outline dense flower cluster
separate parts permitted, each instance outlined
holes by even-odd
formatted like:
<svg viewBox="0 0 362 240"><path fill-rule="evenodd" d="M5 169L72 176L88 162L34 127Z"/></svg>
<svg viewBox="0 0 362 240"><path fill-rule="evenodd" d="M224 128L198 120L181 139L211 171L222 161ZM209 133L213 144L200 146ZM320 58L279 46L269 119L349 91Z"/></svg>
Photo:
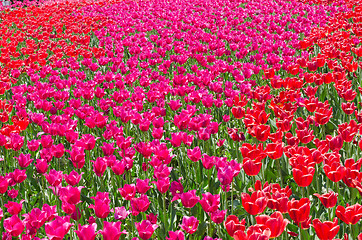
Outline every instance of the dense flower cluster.
<svg viewBox="0 0 362 240"><path fill-rule="evenodd" d="M362 157L362 108L361 104L362 86L362 3L356 0L342 1L227 0L131 1L110 0L106 1L89 1L26 3L0 9L0 170L0 230L3 239L97 239L166 239L171 240L194 239L307 239L310 235L323 239L361 239Z"/></svg>

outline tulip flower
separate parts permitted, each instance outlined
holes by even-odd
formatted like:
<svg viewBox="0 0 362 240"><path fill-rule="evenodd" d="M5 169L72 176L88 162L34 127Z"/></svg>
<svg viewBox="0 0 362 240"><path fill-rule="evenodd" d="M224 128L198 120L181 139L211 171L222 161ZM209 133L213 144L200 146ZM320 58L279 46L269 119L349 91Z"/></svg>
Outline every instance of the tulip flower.
<svg viewBox="0 0 362 240"><path fill-rule="evenodd" d="M140 223L136 222L135 225L141 239L146 240L151 238L153 233L158 227L158 225L157 224L153 224L149 221L148 220L144 220Z"/></svg>
<svg viewBox="0 0 362 240"><path fill-rule="evenodd" d="M340 228L340 227L338 224L338 219L336 218L334 218L333 222L330 221L326 221L322 223L319 219L314 219L313 222L313 226L319 239L327 240L331 240L332 239L337 235Z"/></svg>
<svg viewBox="0 0 362 240"><path fill-rule="evenodd" d="M120 231L121 226L121 222L108 222L104 221L104 229L98 232L102 234L104 240L118 240L122 234L126 234L126 232L124 231Z"/></svg>
<svg viewBox="0 0 362 240"><path fill-rule="evenodd" d="M298 224L302 223L307 220L308 220L310 212L310 200L307 198L303 198L299 200L292 199L292 200L288 202L288 212L292 220L294 221Z"/></svg>
<svg viewBox="0 0 362 240"><path fill-rule="evenodd" d="M195 233L197 229L199 224L199 220L193 216L189 217L188 216L184 216L182 220L182 224L180 226L184 231L190 234L191 234Z"/></svg>
<svg viewBox="0 0 362 240"><path fill-rule="evenodd" d="M50 222L45 224L45 232L48 238L52 240L53 239L63 239L64 237L69 231L72 225L74 225L69 222L70 221L70 217L68 216L64 217L56 216L54 220Z"/></svg>
<svg viewBox="0 0 362 240"><path fill-rule="evenodd" d="M5 219L3 224L4 228L8 234L9 234L13 237L16 237L20 235L24 230L24 224L19 218L17 215L13 215L12 217Z"/></svg>
<svg viewBox="0 0 362 240"><path fill-rule="evenodd" d="M98 224L94 223L90 225L83 225L83 226L79 224L79 230L76 230L74 231L77 235L80 240L94 240L97 234L96 232L97 228L97 225Z"/></svg>
<svg viewBox="0 0 362 240"><path fill-rule="evenodd" d="M267 205L267 201L268 202L264 192L260 191L255 191L250 195L246 193L242 193L241 196L242 200L242 204L244 208L248 213L252 215L256 215L262 213L265 209Z"/></svg>
<svg viewBox="0 0 362 240"><path fill-rule="evenodd" d="M210 194L212 193L206 192L208 193L202 194L202 199L198 202L200 203L202 207L205 212L210 213L216 211L220 206L220 196L219 194L215 195Z"/></svg>
<svg viewBox="0 0 362 240"><path fill-rule="evenodd" d="M174 231L169 231L169 237L166 237L166 240L184 240L185 238L184 233L181 231L180 230L173 232Z"/></svg>
<svg viewBox="0 0 362 240"><path fill-rule="evenodd" d="M335 206L337 202L338 198L338 194L332 191L331 191L322 195L321 195L317 193L313 194L315 196L320 200L324 207L329 208L331 208Z"/></svg>
<svg viewBox="0 0 362 240"><path fill-rule="evenodd" d="M181 201L183 206L186 208L190 208L194 207L199 201L201 199L197 196L196 195L196 190L190 190L190 191L182 193L180 196Z"/></svg>
<svg viewBox="0 0 362 240"><path fill-rule="evenodd" d="M235 232L240 231L242 231L242 233L245 229L245 219L244 219L240 222L236 215L228 215L224 224L225 227L229 235L232 237L234 236Z"/></svg>
<svg viewBox="0 0 362 240"><path fill-rule="evenodd" d="M362 207L361 205L357 203L357 204L345 207L341 206L342 205L337 206L336 211L336 216L345 223L354 225L357 224L362 217Z"/></svg>
<svg viewBox="0 0 362 240"><path fill-rule="evenodd" d="M270 229L271 232L270 237L270 238L274 238L278 237L282 234L289 222L289 220L283 218L283 217L282 213L277 211L278 212L275 212L271 215L270 216L266 215L260 215L255 217L257 224L265 226L265 227Z"/></svg>

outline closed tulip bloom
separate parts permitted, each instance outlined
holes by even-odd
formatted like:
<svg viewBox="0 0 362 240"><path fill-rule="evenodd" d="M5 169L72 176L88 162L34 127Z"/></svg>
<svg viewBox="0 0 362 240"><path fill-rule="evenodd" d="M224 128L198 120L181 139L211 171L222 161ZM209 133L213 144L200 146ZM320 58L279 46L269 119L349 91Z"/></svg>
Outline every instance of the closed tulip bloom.
<svg viewBox="0 0 362 240"><path fill-rule="evenodd" d="M18 161L20 167L25 168L29 166L33 160L32 158L31 160L31 154L24 154L22 153L18 156L20 157L15 157Z"/></svg>
<svg viewBox="0 0 362 240"><path fill-rule="evenodd" d="M245 172L248 176L254 176L258 175L262 167L262 163L260 158L257 158L253 160L247 157L244 157L243 160L243 168Z"/></svg>
<svg viewBox="0 0 362 240"><path fill-rule="evenodd" d="M7 191L9 183L8 184L8 179L4 178L6 177L0 176L0 194L3 194Z"/></svg>
<svg viewBox="0 0 362 240"><path fill-rule="evenodd" d="M41 139L40 141L43 148L50 148L53 144L53 140L51 135L43 135L42 134Z"/></svg>
<svg viewBox="0 0 362 240"><path fill-rule="evenodd" d="M37 173L42 174L46 173L48 170L48 164L46 160L42 159L37 159L36 162L35 166L36 168Z"/></svg>
<svg viewBox="0 0 362 240"><path fill-rule="evenodd" d="M74 170L72 171L71 171L69 175L64 174L63 176L65 180L69 185L74 186L78 184L81 179L83 174L84 174L83 172L80 174Z"/></svg>
<svg viewBox="0 0 362 240"><path fill-rule="evenodd" d="M264 192L260 191L255 191L250 195L246 193L242 193L241 196L242 200L242 204L244 208L248 213L252 215L256 215L262 213L265 209L267 205L268 200L267 199Z"/></svg>
<svg viewBox="0 0 362 240"><path fill-rule="evenodd" d="M348 204L346 208L340 205L336 207L336 216L345 223L354 225L358 223L362 217L362 207L361 205L357 203L357 204L349 206Z"/></svg>
<svg viewBox="0 0 362 240"><path fill-rule="evenodd" d="M132 198L131 201L132 215L136 216L141 212L146 212L150 204L150 200L149 202L147 195L142 194L140 198Z"/></svg>
<svg viewBox="0 0 362 240"><path fill-rule="evenodd" d="M158 225L157 224L153 224L149 221L148 220L144 220L140 223L136 222L135 225L141 239L146 240L151 238L154 232L158 227Z"/></svg>
<svg viewBox="0 0 362 240"><path fill-rule="evenodd" d="M74 231L77 235L79 239L80 240L94 240L97 234L96 232L97 228L97 224L95 223L88 225L83 225L83 226L79 224L79 230L76 230Z"/></svg>
<svg viewBox="0 0 362 240"><path fill-rule="evenodd" d="M188 216L184 216L182 220L182 224L180 226L184 231L190 234L192 234L196 232L199 224L199 220L193 216L189 217Z"/></svg>
<svg viewBox="0 0 362 240"><path fill-rule="evenodd" d="M270 238L274 238L278 237L282 234L289 222L289 220L283 218L283 216L281 212L277 211L278 212L274 212L271 216L265 215L260 215L255 217L257 224L264 225L265 227L270 229L271 233Z"/></svg>
<svg viewBox="0 0 362 240"><path fill-rule="evenodd" d="M94 173L98 176L103 176L104 173L107 167L107 165L105 159L101 157L99 157L95 160L97 161L90 161L93 162L93 169Z"/></svg>
<svg viewBox="0 0 362 240"><path fill-rule="evenodd" d="M165 177L167 178L158 178L156 182L155 181L153 182L156 186L159 192L163 193L162 194L167 192L170 186L170 181L169 177Z"/></svg>
<svg viewBox="0 0 362 240"><path fill-rule="evenodd" d="M62 201L66 201L67 203L76 205L77 204L81 202L80 200L81 194L81 189L85 188L83 186L77 187L68 186L66 187L61 187L58 193Z"/></svg>
<svg viewBox="0 0 362 240"><path fill-rule="evenodd" d="M218 169L217 176L221 184L225 186L228 185L230 185L233 179L234 171L232 167L230 166L224 166L226 167L221 167Z"/></svg>
<svg viewBox="0 0 362 240"><path fill-rule="evenodd" d="M96 140L97 140L93 135L89 134L86 134L82 135L82 136L81 140L86 151L87 149L88 151L94 149L94 148L96 144Z"/></svg>
<svg viewBox="0 0 362 240"><path fill-rule="evenodd" d="M320 200L324 207L329 208L331 208L335 206L337 202L338 198L338 193L336 193L332 191L328 192L330 193L326 193L322 195L315 193L314 196L318 197L319 201Z"/></svg>
<svg viewBox="0 0 362 240"><path fill-rule="evenodd" d="M212 221L217 224L221 224L224 220L226 215L226 211L228 210L217 210L219 209L215 210L214 212L210 212L209 214Z"/></svg>
<svg viewBox="0 0 362 240"><path fill-rule="evenodd" d="M293 168L293 176L298 186L302 187L306 187L310 185L312 183L314 174L315 172L315 168L312 166L304 166L300 164L297 165L297 166Z"/></svg>
<svg viewBox="0 0 362 240"><path fill-rule="evenodd" d="M150 186L149 185L150 180L148 179L143 180L141 179L137 179L136 187L136 191L141 194L144 194L152 187Z"/></svg>
<svg viewBox="0 0 362 240"><path fill-rule="evenodd" d="M199 201L201 199L197 196L196 195L196 190L190 190L190 191L182 193L180 197L182 204L185 208L190 208L194 207Z"/></svg>
<svg viewBox="0 0 362 240"><path fill-rule="evenodd" d="M332 240L337 234L340 228L340 227L338 224L338 219L336 218L334 218L333 222L329 221L326 221L322 223L319 219L315 219L311 222L313 222L313 226L318 237L322 240Z"/></svg>
<svg viewBox="0 0 362 240"><path fill-rule="evenodd" d="M288 202L288 212L292 220L294 221L298 224L308 220L310 212L310 200L307 198L303 198L299 200L292 199L292 200Z"/></svg>
<svg viewBox="0 0 362 240"><path fill-rule="evenodd" d="M111 211L110 210L109 204L110 204L109 194L108 192L102 193L104 192L97 192L97 195L94 197L90 197L95 200L95 204L94 205L90 205L89 208L91 208L95 210L95 213L98 218L106 218Z"/></svg>

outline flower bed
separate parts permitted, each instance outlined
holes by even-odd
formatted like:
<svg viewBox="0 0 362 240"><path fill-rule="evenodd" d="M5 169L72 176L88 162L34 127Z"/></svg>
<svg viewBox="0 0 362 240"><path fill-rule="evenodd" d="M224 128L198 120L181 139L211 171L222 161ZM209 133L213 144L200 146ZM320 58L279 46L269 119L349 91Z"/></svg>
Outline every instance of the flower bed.
<svg viewBox="0 0 362 240"><path fill-rule="evenodd" d="M228 1L184 0L172 2L159 0L149 1L49 2L36 5L27 2L25 7L3 8L0 14L0 122L0 158L0 230L5 240L15 236L24 239L96 239L187 239L312 239L357 238L362 229L361 182L361 125L362 121L361 104L362 10L358 1Z"/></svg>

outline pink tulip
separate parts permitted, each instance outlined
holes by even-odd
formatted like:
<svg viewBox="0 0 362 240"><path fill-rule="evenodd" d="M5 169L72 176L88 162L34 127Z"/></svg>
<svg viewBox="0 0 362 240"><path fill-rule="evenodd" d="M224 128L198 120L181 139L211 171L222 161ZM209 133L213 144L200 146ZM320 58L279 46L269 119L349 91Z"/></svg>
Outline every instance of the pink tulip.
<svg viewBox="0 0 362 240"><path fill-rule="evenodd" d="M190 234L191 234L195 233L197 229L199 224L199 220L193 216L189 217L188 216L184 216L182 220L182 224L180 226L183 230Z"/></svg>
<svg viewBox="0 0 362 240"><path fill-rule="evenodd" d="M64 217L56 216L54 220L50 222L45 224L45 232L47 236L50 240L60 240L64 238L65 236L69 231L73 224L70 223L70 217L68 216Z"/></svg>
<svg viewBox="0 0 362 240"><path fill-rule="evenodd" d="M79 225L79 230L76 230L74 231L77 235L80 240L94 240L97 234L96 232L97 228L97 224L95 223L94 223L90 225Z"/></svg>
<svg viewBox="0 0 362 240"><path fill-rule="evenodd" d="M24 230L24 224L19 218L17 215L13 215L12 217L5 219L3 224L4 228L8 234L9 234L13 237L16 237L20 235Z"/></svg>
<svg viewBox="0 0 362 240"><path fill-rule="evenodd" d="M140 223L136 222L135 224L136 228L139 233L140 238L144 240L150 239L155 230L159 227L158 226L157 224L153 224L149 221L148 220L144 220Z"/></svg>

